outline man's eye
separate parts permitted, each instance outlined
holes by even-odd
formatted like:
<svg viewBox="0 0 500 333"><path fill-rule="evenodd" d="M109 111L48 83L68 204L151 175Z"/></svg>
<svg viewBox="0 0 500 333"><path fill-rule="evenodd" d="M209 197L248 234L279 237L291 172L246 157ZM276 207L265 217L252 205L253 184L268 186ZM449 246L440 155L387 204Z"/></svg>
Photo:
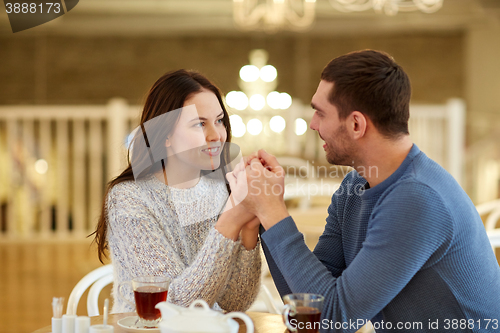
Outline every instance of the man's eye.
<svg viewBox="0 0 500 333"><path fill-rule="evenodd" d="M203 127L204 126L204 122L199 122L201 123L197 123L193 126L196 127Z"/></svg>

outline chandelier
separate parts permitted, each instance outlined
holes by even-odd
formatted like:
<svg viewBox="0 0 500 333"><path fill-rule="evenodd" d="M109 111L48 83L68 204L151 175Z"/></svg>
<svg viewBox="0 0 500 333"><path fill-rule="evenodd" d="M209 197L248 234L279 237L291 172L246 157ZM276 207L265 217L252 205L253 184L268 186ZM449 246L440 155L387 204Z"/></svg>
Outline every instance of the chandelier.
<svg viewBox="0 0 500 333"><path fill-rule="evenodd" d="M236 24L243 29L248 30L263 30L269 32L275 32L286 27L292 30L304 30L311 26L315 18L315 14L316 0L233 0L233 17ZM426 13L433 13L439 10L443 4L443 0L328 0L333 8L342 12L359 12L373 9L377 13L384 13L388 15L395 15L400 12L420 11Z"/></svg>
<svg viewBox="0 0 500 333"><path fill-rule="evenodd" d="M388 15L395 15L399 12L406 12L419 10L425 13L433 13L442 8L443 0L329 0L331 4L336 10L344 12L357 12L369 10L373 8L375 12L380 13L384 12Z"/></svg>
<svg viewBox="0 0 500 333"><path fill-rule="evenodd" d="M296 154L298 150L305 141L308 127L305 117L310 113L310 107L303 107L300 101L293 101L289 93L277 91L278 81L278 70L268 62L268 51L261 49L253 49L249 55L249 64L243 65L239 71L238 85L241 90L228 92L225 98L230 115L229 119L231 126L233 142L241 147L243 154L248 154L262 148L275 155Z"/></svg>
<svg viewBox="0 0 500 333"><path fill-rule="evenodd" d="M228 105L235 113L229 117L234 137L242 137L247 132L252 135L258 135L268 123L270 131L277 133L281 133L284 129L286 125L286 120L279 114L291 107L292 101L291 96L284 92L275 91L277 84L277 71L275 67L267 63L268 55L267 51L260 49L250 51L250 64L243 66L240 70L240 79L238 84L243 91L231 91L226 96L226 101Z"/></svg>
<svg viewBox="0 0 500 333"><path fill-rule="evenodd" d="M309 27L314 21L316 0L233 0L233 15L235 23L241 28L249 30L262 30L270 32L274 32L282 28L287 27L293 30L303 30Z"/></svg>

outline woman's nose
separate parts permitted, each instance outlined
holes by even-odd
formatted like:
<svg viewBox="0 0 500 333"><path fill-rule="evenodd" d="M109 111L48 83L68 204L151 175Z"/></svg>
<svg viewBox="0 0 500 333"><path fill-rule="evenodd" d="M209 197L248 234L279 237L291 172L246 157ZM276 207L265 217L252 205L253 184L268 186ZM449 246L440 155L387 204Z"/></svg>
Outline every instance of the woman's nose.
<svg viewBox="0 0 500 333"><path fill-rule="evenodd" d="M222 133L218 129L213 126L208 126L206 130L206 141L208 142L217 141L221 141L222 135Z"/></svg>

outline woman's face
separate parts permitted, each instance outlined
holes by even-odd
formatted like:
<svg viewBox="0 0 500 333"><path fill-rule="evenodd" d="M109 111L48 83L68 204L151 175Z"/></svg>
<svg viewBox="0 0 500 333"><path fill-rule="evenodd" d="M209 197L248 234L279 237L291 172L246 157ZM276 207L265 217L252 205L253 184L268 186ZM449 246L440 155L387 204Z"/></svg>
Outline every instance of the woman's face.
<svg viewBox="0 0 500 333"><path fill-rule="evenodd" d="M174 130L166 141L167 155L176 159L187 167L196 168L202 170L213 170L219 167L220 163L220 157L223 146L227 138L227 134L222 120L225 116L220 104L215 94L208 90L203 89L202 91L192 95L185 101L177 124Z"/></svg>

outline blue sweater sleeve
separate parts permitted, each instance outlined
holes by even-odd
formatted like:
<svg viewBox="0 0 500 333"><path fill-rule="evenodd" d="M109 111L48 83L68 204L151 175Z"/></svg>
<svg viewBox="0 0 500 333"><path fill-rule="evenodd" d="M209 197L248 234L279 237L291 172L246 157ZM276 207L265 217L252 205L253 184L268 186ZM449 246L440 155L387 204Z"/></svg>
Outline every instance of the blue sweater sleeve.
<svg viewBox="0 0 500 333"><path fill-rule="evenodd" d="M316 246L313 252L318 259L330 272L335 277L339 277L344 269L346 268L342 243L342 238L341 227L339 223L338 212L338 203L339 197L336 193L332 198L331 204L328 208L328 215L324 232L320 237Z"/></svg>
<svg viewBox="0 0 500 333"><path fill-rule="evenodd" d="M307 248L291 217L284 219L261 235L271 256L291 291L295 293L303 292L325 295L325 302L321 318L339 322L348 322L352 320L373 318L394 298L423 266L438 261L447 250L453 236L453 222L441 198L433 190L422 184L413 182L403 183L397 186L385 197L380 199L380 203L373 211L369 224L366 238L361 249L354 259L338 278L334 276L323 262L328 261L324 253L321 260ZM355 332L356 329L346 328L338 332Z"/></svg>
<svg viewBox="0 0 500 333"><path fill-rule="evenodd" d="M332 198L332 202L328 209L327 225L326 225L324 233L322 234L314 251L315 255L331 273L334 277L338 277L345 268L345 261L343 255L341 233L340 227L338 223L337 212L338 202L337 204L338 196L334 195ZM274 282L281 296L292 293L289 287L271 255L267 246L263 240L262 242L262 246ZM261 225L260 230L261 237L265 230Z"/></svg>
<svg viewBox="0 0 500 333"><path fill-rule="evenodd" d="M262 233L266 231L261 224L260 231L261 237L261 243L270 271L272 277L278 291L281 297L288 294L292 293L287 283L276 264L273 258L270 254L267 246L262 238Z"/></svg>

